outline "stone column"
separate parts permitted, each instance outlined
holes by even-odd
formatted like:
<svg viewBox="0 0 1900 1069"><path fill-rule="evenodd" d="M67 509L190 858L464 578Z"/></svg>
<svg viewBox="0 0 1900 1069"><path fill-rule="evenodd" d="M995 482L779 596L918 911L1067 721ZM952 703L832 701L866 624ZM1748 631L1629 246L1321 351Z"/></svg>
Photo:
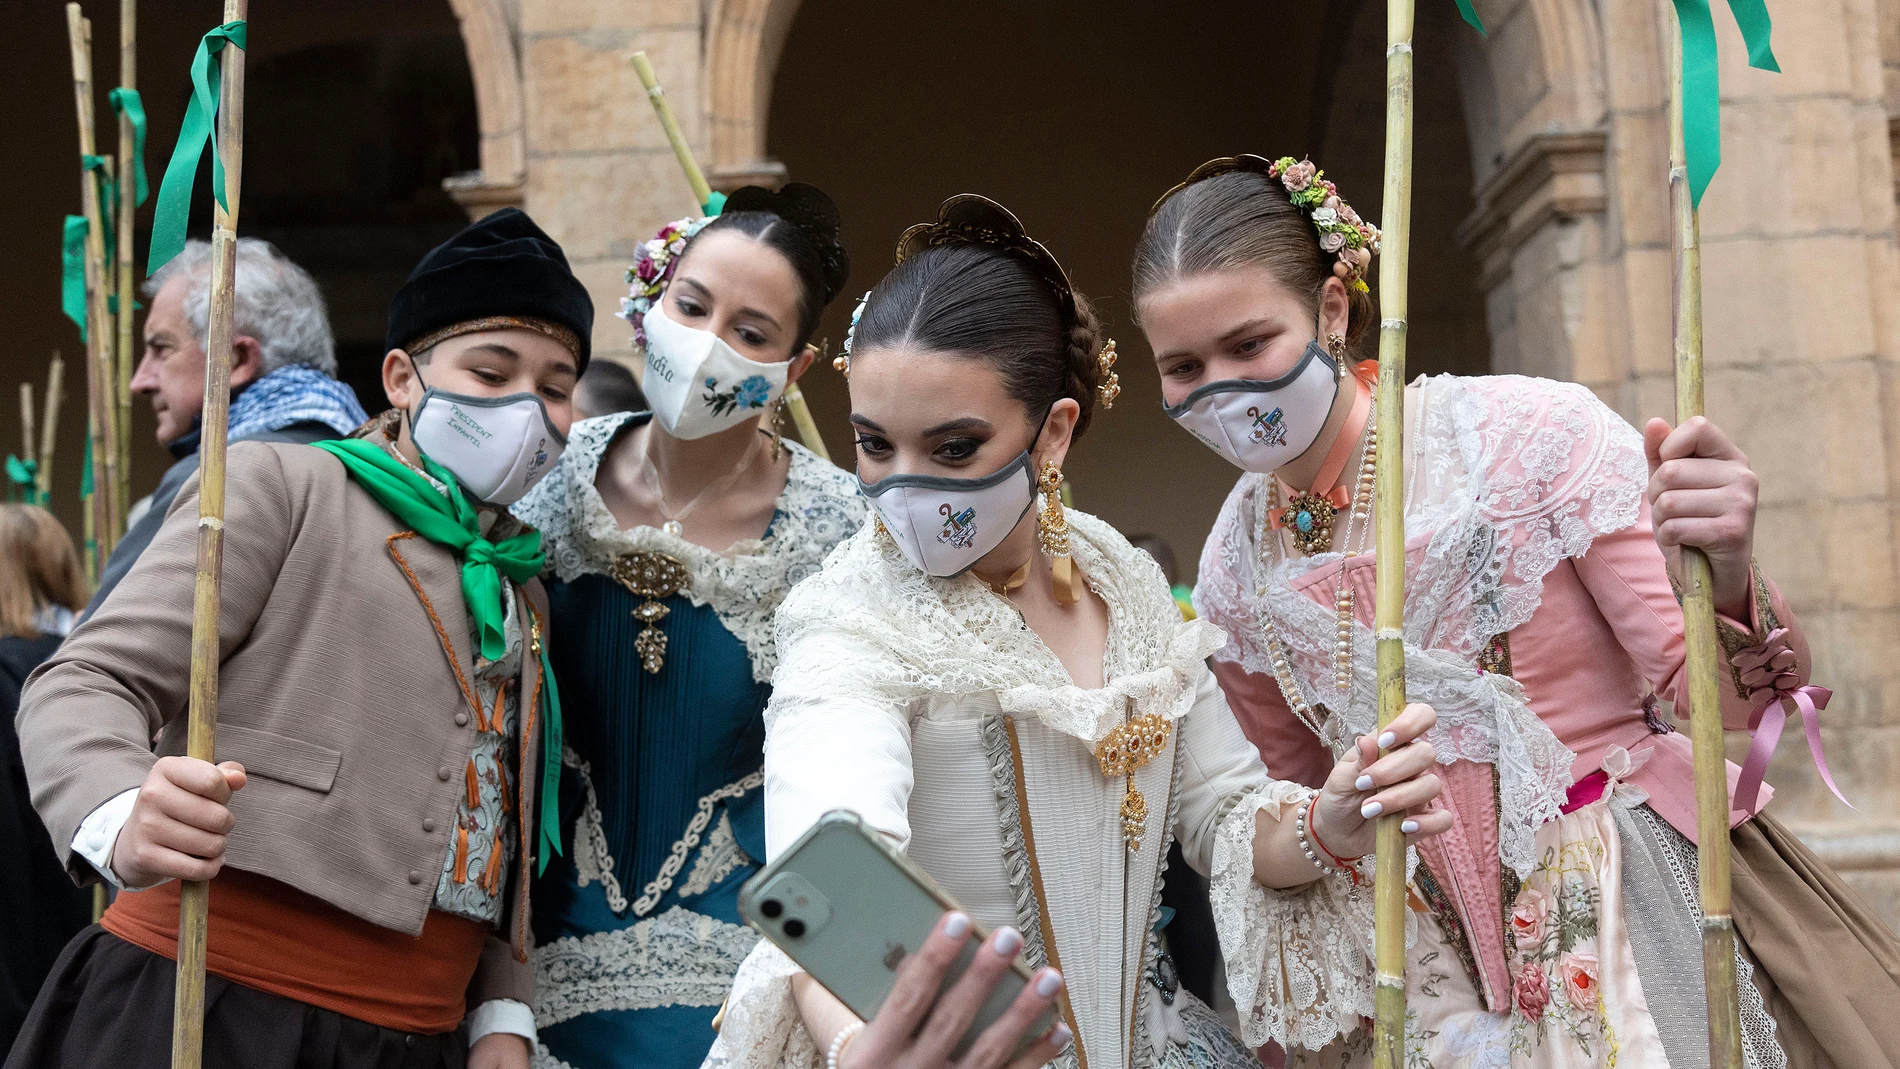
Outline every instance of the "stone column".
<svg viewBox="0 0 1900 1069"><path fill-rule="evenodd" d="M689 140L702 154L707 143L700 6L692 0L520 0L520 48L526 125L524 207L561 245L596 302L595 353L624 360L629 354L630 328L614 316L627 289L623 276L637 245L667 221L695 213L694 199L627 57L635 50L646 50Z"/></svg>

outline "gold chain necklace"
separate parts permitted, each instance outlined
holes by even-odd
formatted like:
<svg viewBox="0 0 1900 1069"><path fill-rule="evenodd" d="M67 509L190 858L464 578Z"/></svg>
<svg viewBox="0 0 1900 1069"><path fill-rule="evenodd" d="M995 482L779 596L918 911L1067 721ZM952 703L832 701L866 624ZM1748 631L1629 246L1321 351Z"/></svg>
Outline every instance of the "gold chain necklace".
<svg viewBox="0 0 1900 1069"><path fill-rule="evenodd" d="M649 450L654 432L649 428L649 435L643 446L640 462L641 475L653 492L655 500L664 519L660 530L675 537L683 537L683 521L705 500L718 496L728 490L749 467L757 450L758 439L754 438L749 443L747 449L733 469L721 478L707 485L676 513L668 508L657 470L657 466L652 463Z"/></svg>

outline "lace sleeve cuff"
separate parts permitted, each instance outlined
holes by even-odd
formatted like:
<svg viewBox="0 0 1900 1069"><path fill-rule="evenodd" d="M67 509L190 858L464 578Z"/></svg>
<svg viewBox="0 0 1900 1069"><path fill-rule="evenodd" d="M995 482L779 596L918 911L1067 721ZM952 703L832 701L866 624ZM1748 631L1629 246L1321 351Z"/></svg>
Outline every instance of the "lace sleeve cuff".
<svg viewBox="0 0 1900 1069"><path fill-rule="evenodd" d="M1253 1048L1270 1041L1314 1051L1360 1026L1360 1019L1374 1014L1374 922L1372 894L1355 890L1349 876L1339 871L1299 888L1271 890L1254 881L1253 844L1257 814L1263 811L1281 820L1311 791L1295 783L1278 781L1243 798L1223 819L1216 835L1210 874L1210 896L1231 995L1239 1013L1242 1039ZM1408 944L1414 936L1414 923L1408 915Z"/></svg>
<svg viewBox="0 0 1900 1069"><path fill-rule="evenodd" d="M721 1016L718 1032L703 1069L821 1069L825 1060L804 1025L792 995L792 979L802 969L768 940L760 940L736 972Z"/></svg>

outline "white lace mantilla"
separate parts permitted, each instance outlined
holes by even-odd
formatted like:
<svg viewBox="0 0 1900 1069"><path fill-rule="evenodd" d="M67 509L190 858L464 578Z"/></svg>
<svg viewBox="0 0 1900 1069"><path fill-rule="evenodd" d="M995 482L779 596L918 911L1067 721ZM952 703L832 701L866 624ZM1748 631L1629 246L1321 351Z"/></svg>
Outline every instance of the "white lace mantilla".
<svg viewBox="0 0 1900 1069"><path fill-rule="evenodd" d="M536 948L536 1027L543 1028L592 1013L676 1006L717 1006L725 999L736 971L759 939L757 932L676 906L627 928L562 938Z"/></svg>
<svg viewBox="0 0 1900 1069"><path fill-rule="evenodd" d="M1639 437L1632 427L1581 385L1515 376L1472 378L1443 376L1416 381L1408 413L1405 506L1410 548L1406 578L1405 639L1408 698L1434 705L1440 721L1431 737L1443 762L1466 758L1498 768L1500 858L1523 877L1534 867L1536 828L1558 816L1568 790L1573 756L1531 709L1514 679L1478 670L1478 654L1489 640L1528 621L1540 603L1544 577L1561 561L1585 553L1596 538L1634 524L1648 473ZM1332 694L1336 614L1293 587L1298 581L1341 564L1340 553L1277 560L1261 546L1268 499L1266 477L1249 474L1230 493L1203 554L1195 599L1198 612L1229 630L1233 641L1216 656L1257 674L1273 675L1264 624L1269 615L1287 642L1295 678L1308 694ZM1354 624L1352 701L1333 711L1327 740L1337 755L1349 739L1375 729L1375 638L1370 628Z"/></svg>
<svg viewBox="0 0 1900 1069"><path fill-rule="evenodd" d="M650 526L622 530L594 485L603 454L635 414L619 413L578 422L572 429L567 449L556 466L513 510L520 520L541 530L553 573L564 582L584 574L606 574L615 557L635 551L659 552L685 563L690 580L681 593L697 606L711 606L723 625L746 644L756 682L769 682L777 661L771 617L789 588L816 571L832 548L863 525L868 509L852 477L792 441L783 443L791 455L790 472L768 536L738 543L722 554Z"/></svg>
<svg viewBox="0 0 1900 1069"><path fill-rule="evenodd" d="M780 608L777 624L780 639L802 638L800 657L777 675L766 717L768 733L775 718L802 704L849 694L892 706L949 694L996 693L1005 713L1032 717L1091 746L1124 720L1131 698L1143 709L1176 720L1192 707L1198 669L1227 640L1219 629L1202 621L1183 622L1158 566L1106 523L1083 512L1067 511L1072 555L1086 581L1110 608L1105 664L1111 669L1107 686L1091 690L1077 687L1055 654L1023 621L1016 609L971 573L955 579L930 578L908 562L889 535L871 524L840 545L823 571L795 589Z"/></svg>

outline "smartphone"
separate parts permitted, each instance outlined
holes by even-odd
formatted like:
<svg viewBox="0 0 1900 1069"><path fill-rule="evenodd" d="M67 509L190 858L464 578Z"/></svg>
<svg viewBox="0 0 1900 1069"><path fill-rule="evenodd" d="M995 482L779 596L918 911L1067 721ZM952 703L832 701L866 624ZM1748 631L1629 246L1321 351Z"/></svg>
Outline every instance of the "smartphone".
<svg viewBox="0 0 1900 1069"><path fill-rule="evenodd" d="M871 1020L892 989L899 965L922 945L945 912L961 908L929 876L848 810L834 810L826 814L784 853L747 881L740 891L738 906L743 917L863 1020ZM1033 976L1019 958L1002 977L951 1056L960 1059L980 1033L1004 1013ZM991 934L973 922L973 935L944 979L942 990L949 990ZM1054 1007L1026 1033L1024 1046L1042 1037L1056 1023Z"/></svg>

